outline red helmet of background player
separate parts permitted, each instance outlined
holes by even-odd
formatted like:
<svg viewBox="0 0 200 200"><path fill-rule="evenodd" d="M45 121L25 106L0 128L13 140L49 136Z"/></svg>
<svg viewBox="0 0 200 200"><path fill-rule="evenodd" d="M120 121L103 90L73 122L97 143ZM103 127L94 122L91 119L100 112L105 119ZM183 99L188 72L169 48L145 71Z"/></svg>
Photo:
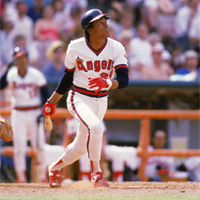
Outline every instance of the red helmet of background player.
<svg viewBox="0 0 200 200"><path fill-rule="evenodd" d="M15 47L13 55L14 59L20 58L19 57L24 55L28 56L28 52L24 49L19 47Z"/></svg>

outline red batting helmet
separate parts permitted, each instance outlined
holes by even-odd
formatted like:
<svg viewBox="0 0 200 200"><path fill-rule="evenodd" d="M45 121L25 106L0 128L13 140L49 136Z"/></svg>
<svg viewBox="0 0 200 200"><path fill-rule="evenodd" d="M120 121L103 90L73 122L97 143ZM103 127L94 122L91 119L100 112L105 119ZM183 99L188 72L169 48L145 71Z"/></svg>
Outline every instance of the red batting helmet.
<svg viewBox="0 0 200 200"><path fill-rule="evenodd" d="M28 57L28 52L24 49L19 47L15 47L13 55L14 59L16 59L20 57L20 56L27 55Z"/></svg>
<svg viewBox="0 0 200 200"><path fill-rule="evenodd" d="M105 17L106 19L106 20L110 18L111 17L106 15L108 14L103 14L101 10L97 9L92 9L88 11L82 16L81 21L81 26L83 30L85 29L87 25L101 18L101 17Z"/></svg>

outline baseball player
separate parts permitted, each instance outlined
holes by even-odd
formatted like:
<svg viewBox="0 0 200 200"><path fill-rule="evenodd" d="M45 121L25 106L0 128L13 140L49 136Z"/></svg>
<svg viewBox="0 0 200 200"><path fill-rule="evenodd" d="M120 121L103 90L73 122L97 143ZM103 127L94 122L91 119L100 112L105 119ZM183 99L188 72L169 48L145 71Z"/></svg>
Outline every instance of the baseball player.
<svg viewBox="0 0 200 200"><path fill-rule="evenodd" d="M138 168L139 160L137 156L137 150L135 147L119 146L107 144L107 139L106 135L107 129L104 121L103 120L104 130L103 138L102 151L102 159L112 161L113 180L119 182L123 181L123 177L124 167L126 165L132 169L130 170L134 170ZM86 153L80 158L79 162L81 175L81 179L84 180L89 180L90 178L90 170L91 172L90 162L87 153ZM67 134L71 137L73 137L77 132L78 126L78 122L75 118L71 118L66 120L66 134Z"/></svg>
<svg viewBox="0 0 200 200"><path fill-rule="evenodd" d="M38 160L40 163L43 159L43 153L42 149L44 142L44 134L38 134L38 129L37 118L42 112L41 108L42 104L40 94L40 90L44 99L43 102L46 102L50 95L47 87L47 83L45 78L43 74L34 68L28 65L28 55L26 50L15 47L13 56L16 63L13 67L6 71L4 75L1 78L1 89L4 89L7 85L10 87L12 94L12 102L11 122L13 129L14 137L13 135L14 154L13 158L16 175L18 183L22 183L27 182L27 178L25 174L26 170L26 163L25 158L26 154L27 140L29 139L34 150L38 149L38 144L40 149L39 154L37 151ZM45 167L41 163L40 176L40 181L45 181L46 179Z"/></svg>
<svg viewBox="0 0 200 200"><path fill-rule="evenodd" d="M169 174L171 172L175 170L175 162L174 157L170 156L153 156L148 158L146 168L146 176L150 178L148 179L151 181L161 181L161 179L159 175L159 173L165 173ZM165 132L161 130L157 130L154 134L154 135L152 139L152 146L151 144L148 148L148 151L152 151L154 149L164 149L166 144L167 139L166 138L166 134Z"/></svg>
<svg viewBox="0 0 200 200"><path fill-rule="evenodd" d="M103 133L104 129L102 121L104 117L107 107L108 89L120 89L126 87L129 81L128 76L128 69L126 53L122 44L110 38L109 39L109 27L107 23L108 16L97 9L91 9L84 14L81 19L81 24L85 37L80 38L70 42L66 55L65 62L65 71L56 89L43 107L43 113L50 116L55 113L56 104L60 99L71 87L73 84L73 88L68 92L67 105L68 109L73 116L79 121L78 130L75 140L69 145L67 147L64 154L55 162L49 166L49 171L50 187L61 187L61 181L62 173L60 170L64 167L74 162L87 152L91 162L91 180L95 186L109 186L103 175L100 163ZM115 78L111 79L114 70L116 74Z"/></svg>

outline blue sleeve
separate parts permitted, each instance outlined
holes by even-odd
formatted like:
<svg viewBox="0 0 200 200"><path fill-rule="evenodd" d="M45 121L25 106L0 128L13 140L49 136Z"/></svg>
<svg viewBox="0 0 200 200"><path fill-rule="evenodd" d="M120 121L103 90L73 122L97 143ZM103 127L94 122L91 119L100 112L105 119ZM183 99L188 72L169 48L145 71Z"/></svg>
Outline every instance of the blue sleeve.
<svg viewBox="0 0 200 200"><path fill-rule="evenodd" d="M49 97L50 97L50 93L48 88L47 85L41 88L40 89L42 101L42 105L44 105Z"/></svg>
<svg viewBox="0 0 200 200"><path fill-rule="evenodd" d="M128 70L128 68L124 67L123 67L116 69L116 71L117 77L113 79L116 79L118 81L119 85L117 89L121 89L127 87L129 83Z"/></svg>
<svg viewBox="0 0 200 200"><path fill-rule="evenodd" d="M70 89L73 84L73 80L74 70L73 71L69 71L65 69L65 71L62 77L59 82L55 91L58 93L63 95L64 94Z"/></svg>

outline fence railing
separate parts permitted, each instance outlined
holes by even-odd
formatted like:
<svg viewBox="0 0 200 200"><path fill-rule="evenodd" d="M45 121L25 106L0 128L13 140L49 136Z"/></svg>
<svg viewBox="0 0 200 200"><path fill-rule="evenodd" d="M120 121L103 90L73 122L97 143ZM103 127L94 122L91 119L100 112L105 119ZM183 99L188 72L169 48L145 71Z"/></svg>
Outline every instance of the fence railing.
<svg viewBox="0 0 200 200"><path fill-rule="evenodd" d="M174 149L158 150L154 150L149 153L147 149L150 143L150 123L152 119L160 119L164 120L179 119L183 119L200 120L200 110L131 110L117 109L111 110L113 109L108 109L104 119L111 119L132 120L139 119L141 120L140 125L140 133L138 147L138 151L137 155L141 158L141 165L139 166L138 175L141 181L145 181L148 179L145 175L145 170L147 159L152 156L173 156L180 157L193 156L200 155L200 149L194 149L178 150ZM67 109L63 108L57 108L56 113L52 117L52 119L59 118L66 118L71 116ZM0 109L0 115L5 116L9 116L12 112L8 109ZM7 152L5 149L0 150L0 154L8 155L12 155L13 151L10 146ZM34 152L29 148L27 154L30 156L35 156Z"/></svg>

